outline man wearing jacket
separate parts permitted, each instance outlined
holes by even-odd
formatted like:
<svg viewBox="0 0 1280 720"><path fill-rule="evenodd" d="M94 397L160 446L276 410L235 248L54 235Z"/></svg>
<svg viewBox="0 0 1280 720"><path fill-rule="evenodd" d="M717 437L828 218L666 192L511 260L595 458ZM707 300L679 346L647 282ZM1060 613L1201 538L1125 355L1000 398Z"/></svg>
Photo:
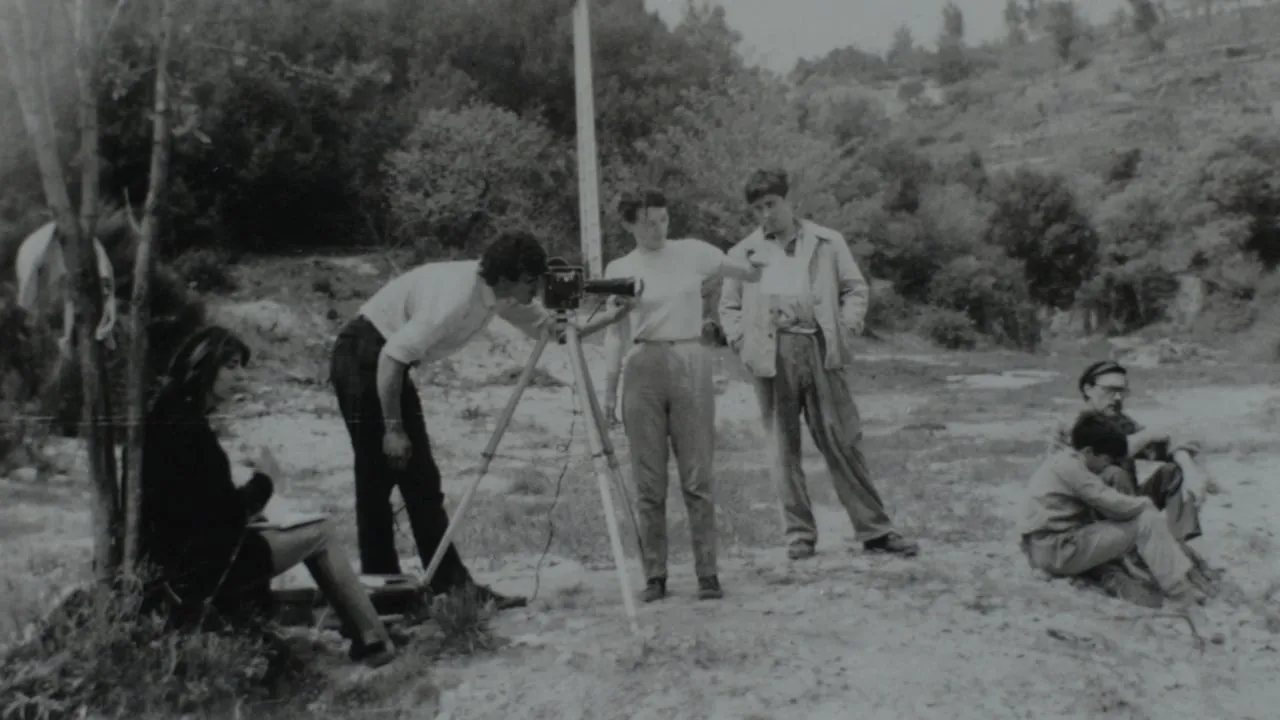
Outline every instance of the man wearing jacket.
<svg viewBox="0 0 1280 720"><path fill-rule="evenodd" d="M773 477L779 492L790 559L810 558L816 553L817 529L801 463L801 416L805 416L812 439L825 458L834 487L855 528L855 537L867 551L915 556L920 546L897 532L872 481L861 449L862 427L849 380L854 338L861 333L869 299L869 288L842 234L796 216L788 197L790 184L784 171L758 170L746 181L745 196L760 222L760 228L734 246L728 254L744 259L759 255L770 264L758 284L725 278L718 307L726 339L752 374L766 432L770 435L774 454Z"/></svg>

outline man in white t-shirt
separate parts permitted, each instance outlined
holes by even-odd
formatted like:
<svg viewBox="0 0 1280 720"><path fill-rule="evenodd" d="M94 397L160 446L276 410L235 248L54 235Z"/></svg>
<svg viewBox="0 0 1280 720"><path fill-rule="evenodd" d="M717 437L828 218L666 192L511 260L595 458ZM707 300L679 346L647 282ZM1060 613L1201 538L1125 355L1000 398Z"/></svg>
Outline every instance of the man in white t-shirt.
<svg viewBox="0 0 1280 720"><path fill-rule="evenodd" d="M552 328L551 318L535 297L547 268L547 253L530 233L516 232L501 235L485 251L480 261L426 263L391 281L362 306L358 315L340 332L332 352L331 375L355 454L356 518L362 573L379 575L401 573L395 542L391 492L399 488L422 562L427 566L448 527L439 471L432 454L419 395L407 372L409 366L440 361L458 350L484 330L496 314L535 339ZM451 544L430 584L437 595L474 584L456 549ZM525 605L524 598L501 596L487 588L479 587L482 596L494 601L500 609ZM580 330L584 337L613 321L625 309L607 312Z"/></svg>
<svg viewBox="0 0 1280 720"><path fill-rule="evenodd" d="M647 584L641 598L648 603L667 596L667 541L665 508L668 491L668 443L674 450L691 531L699 598L714 599L724 596L717 574L715 517L712 487L714 453L715 397L712 354L703 343L703 282L720 275L753 282L761 273L753 262L729 258L721 249L697 239L667 239L669 219L666 199L659 190L624 195L618 206L624 225L637 243L634 251L609 263L605 277L637 277L643 281L643 292L631 302L630 312L611 327L606 343L607 366L604 404L607 417L615 419L619 380L622 375L622 416L629 444L633 480L638 496L641 549Z"/></svg>
<svg viewBox="0 0 1280 720"><path fill-rule="evenodd" d="M817 528L803 470L801 454L802 418L826 462L834 488L854 527L855 536L867 551L910 556L918 554L918 544L897 532L870 475L861 447L862 426L848 377L855 337L862 330L870 291L844 237L836 231L796 217L788 199L789 185L785 171L759 170L747 180L744 196L761 221L761 227L728 251L731 257L761 256L770 264L764 278L752 286L728 278L722 288L719 310L725 336L754 378L764 424L773 444L774 478L779 490L790 559L812 558L817 544Z"/></svg>

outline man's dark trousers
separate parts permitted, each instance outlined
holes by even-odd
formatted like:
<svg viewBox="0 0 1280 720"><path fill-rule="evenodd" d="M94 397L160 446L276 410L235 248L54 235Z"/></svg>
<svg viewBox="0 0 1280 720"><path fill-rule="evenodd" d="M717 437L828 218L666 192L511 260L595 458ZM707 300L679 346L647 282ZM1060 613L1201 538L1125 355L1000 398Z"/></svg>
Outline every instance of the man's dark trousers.
<svg viewBox="0 0 1280 720"><path fill-rule="evenodd" d="M340 331L332 351L330 371L343 418L350 435L355 455L356 514L359 552L363 574L399 574L401 570L396 548L391 493L394 488L399 488L423 566L428 565L448 526L439 470L433 458L418 392L406 370L401 396L402 423L411 445L411 455L404 470L392 469L383 451L384 422L377 390L377 363L386 340L367 318L359 315ZM452 543L430 585L432 593L445 593L467 583L471 577Z"/></svg>

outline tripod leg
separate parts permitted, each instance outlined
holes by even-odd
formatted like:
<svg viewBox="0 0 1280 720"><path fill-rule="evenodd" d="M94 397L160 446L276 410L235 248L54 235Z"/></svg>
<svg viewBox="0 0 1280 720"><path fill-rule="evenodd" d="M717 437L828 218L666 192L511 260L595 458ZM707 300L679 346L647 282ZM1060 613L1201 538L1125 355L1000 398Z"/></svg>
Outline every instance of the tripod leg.
<svg viewBox="0 0 1280 720"><path fill-rule="evenodd" d="M483 453L481 464L476 476L465 492L457 508L452 515L450 522L425 571L422 581L423 586L428 585L436 573L451 542L467 511L475 493L487 473L502 437L507 429L524 391L531 380L539 360L549 340L549 336L544 334L538 341L526 364L506 405L497 420L496 427Z"/></svg>
<svg viewBox="0 0 1280 720"><path fill-rule="evenodd" d="M597 415L593 411L589 377L577 329L570 325L565 331L577 389L579 410L584 416L593 419L586 427L587 439L596 473L612 549L625 608L633 634L638 636L640 632L637 620L635 601L632 592L610 487L608 468L600 465L598 459L602 452L602 438L606 438L606 428L602 426Z"/></svg>
<svg viewBox="0 0 1280 720"><path fill-rule="evenodd" d="M615 485L622 497L625 511L631 522L639 551L643 553L643 543L639 530L638 521L633 508L623 473L608 432L602 430L600 433L601 445L610 473ZM589 372L584 371L587 367L584 354L580 354L583 365L587 396L590 400L590 405L595 426L602 429L609 427L609 421L605 416L595 393L594 384Z"/></svg>

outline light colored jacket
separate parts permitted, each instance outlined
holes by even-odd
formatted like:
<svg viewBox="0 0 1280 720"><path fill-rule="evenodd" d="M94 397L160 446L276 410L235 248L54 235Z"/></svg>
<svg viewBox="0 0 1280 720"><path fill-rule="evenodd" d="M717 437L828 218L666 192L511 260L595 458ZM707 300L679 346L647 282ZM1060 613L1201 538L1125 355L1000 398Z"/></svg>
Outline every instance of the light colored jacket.
<svg viewBox="0 0 1280 720"><path fill-rule="evenodd" d="M812 288L816 298L816 320L826 342L825 367L833 370L845 367L853 357L854 338L862 330L869 303L869 286L860 270L844 237L836 231L806 220L801 222L800 235L796 249L797 257L805 259ZM759 284L727 278L723 282L719 305L720 320L726 339L738 353L745 366L757 377L773 377L776 372L777 339L767 299L759 290ZM744 259L751 250L764 250L770 242L759 228L729 250L729 255Z"/></svg>

